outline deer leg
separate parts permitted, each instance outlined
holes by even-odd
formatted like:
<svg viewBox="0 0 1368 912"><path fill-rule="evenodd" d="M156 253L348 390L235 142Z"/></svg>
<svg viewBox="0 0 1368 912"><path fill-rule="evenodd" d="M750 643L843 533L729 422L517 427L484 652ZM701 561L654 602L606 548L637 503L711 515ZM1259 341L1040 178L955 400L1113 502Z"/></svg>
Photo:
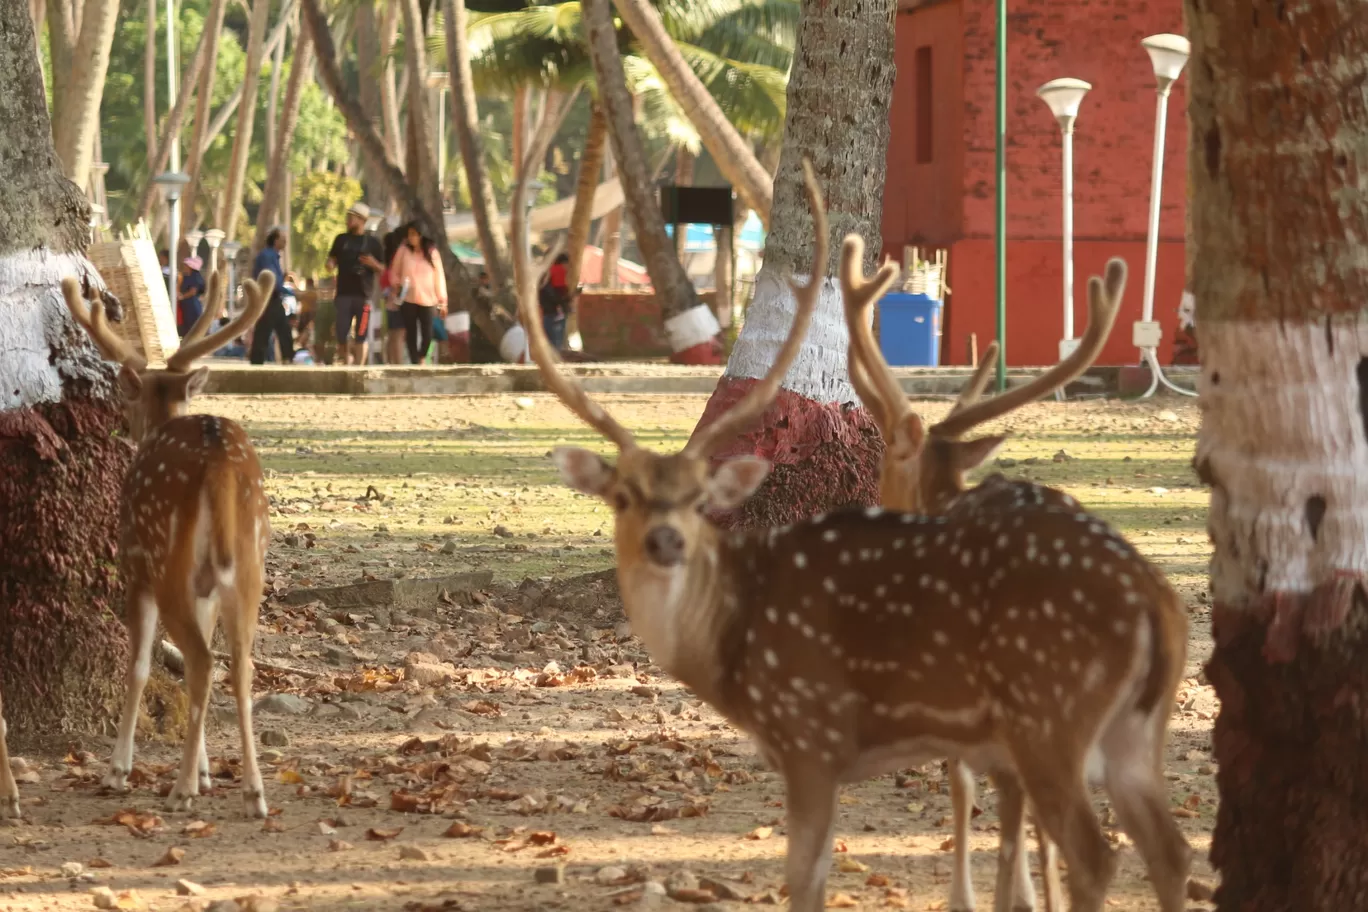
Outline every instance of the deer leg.
<svg viewBox="0 0 1368 912"><path fill-rule="evenodd" d="M1044 912L1064 912L1062 902L1062 888L1056 847L1037 820L1035 828L1038 844L1043 884L1044 904Z"/></svg>
<svg viewBox="0 0 1368 912"><path fill-rule="evenodd" d="M243 756L242 779L244 809L247 817L266 818L268 810L264 794L264 787L257 759L252 716L252 685L254 674L252 652L255 630L256 610L245 610L240 593L250 593L249 598L253 598L262 590L260 577L250 585L244 585L225 595L223 613L226 634L230 643L232 684L237 705Z"/></svg>
<svg viewBox="0 0 1368 912"><path fill-rule="evenodd" d="M1040 824L1061 849L1070 872L1069 891L1071 912L1101 912L1107 887L1114 873L1115 857L1092 808L1082 771L1058 762L1059 753L1042 745L1045 750L1039 757L1054 757L1053 761L1036 761L1034 768L1030 756L1017 757L1017 765Z"/></svg>
<svg viewBox="0 0 1368 912"><path fill-rule="evenodd" d="M788 847L786 865L786 876L790 897L790 912L822 912L825 906L825 882L831 862L833 832L836 813L837 788L831 770L806 768L786 770Z"/></svg>
<svg viewBox="0 0 1368 912"><path fill-rule="evenodd" d="M1162 741L1162 726L1152 726L1151 721L1137 713L1131 713L1113 723L1102 744L1106 757L1106 788L1121 827L1135 842L1154 885L1162 912L1182 912L1186 907L1186 889L1192 851L1169 810L1162 770L1154 761L1155 727L1159 727L1158 739Z"/></svg>
<svg viewBox="0 0 1368 912"><path fill-rule="evenodd" d="M1025 800L1021 785L1013 775L1007 774L995 777L999 792L1000 839L994 907L995 912L1033 912L1035 906L1033 886L1031 882L1028 855L1025 846L1024 808Z"/></svg>
<svg viewBox="0 0 1368 912"><path fill-rule="evenodd" d="M949 908L951 912L975 912L975 899L969 862L969 827L975 795L975 782L972 770L960 760L950 759L948 769L954 821L954 848L952 882Z"/></svg>
<svg viewBox="0 0 1368 912"><path fill-rule="evenodd" d="M216 595L206 599L196 599L196 609L195 618L200 635L207 646L212 647L213 635L219 610L219 601ZM206 740L207 725L201 726L198 754L198 784L199 794L206 794L212 789L213 783L210 771L209 758ZM210 673L210 689L212 689L212 659Z"/></svg>
<svg viewBox="0 0 1368 912"><path fill-rule="evenodd" d="M130 653L125 685L124 702L121 711L116 741L109 770L102 783L105 787L122 792L128 790L127 778L132 769L136 728L143 692L150 673L151 657L158 615L157 602L151 593L130 586L127 599L126 619L130 641Z"/></svg>
<svg viewBox="0 0 1368 912"><path fill-rule="evenodd" d="M185 625L179 630L182 634L177 643L184 656L185 676L189 699L189 720L182 760L177 780L166 802L167 810L189 810L199 790L199 756L203 745L209 694L212 681L212 657L208 643L200 634L198 626Z"/></svg>
<svg viewBox="0 0 1368 912"><path fill-rule="evenodd" d="M19 804L19 794L11 767L7 744L8 729L3 714L3 704L0 700L0 818L18 818L22 816Z"/></svg>

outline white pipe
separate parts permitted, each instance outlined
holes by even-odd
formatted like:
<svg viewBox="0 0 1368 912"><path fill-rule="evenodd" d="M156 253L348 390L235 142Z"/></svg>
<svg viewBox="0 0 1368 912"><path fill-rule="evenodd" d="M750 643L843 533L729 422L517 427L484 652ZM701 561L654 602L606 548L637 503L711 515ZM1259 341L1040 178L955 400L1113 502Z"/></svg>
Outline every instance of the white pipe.
<svg viewBox="0 0 1368 912"><path fill-rule="evenodd" d="M1166 120L1169 85L1162 85L1158 92L1149 219L1142 321L1152 322L1157 260L1157 247L1162 191L1163 158L1165 145Z"/></svg>
<svg viewBox="0 0 1368 912"><path fill-rule="evenodd" d="M1068 341L1074 339L1073 226L1073 131L1072 122L1063 126L1063 165L1063 251L1064 289L1063 338Z"/></svg>
<svg viewBox="0 0 1368 912"><path fill-rule="evenodd" d="M174 108L177 98L176 69L176 35L175 0L167 0L166 6L168 22L167 29L167 71L168 111ZM179 134L171 138L169 171L176 172L180 171L180 151ZM176 241L172 240L168 248L175 245ZM173 253L173 276L174 274L174 250Z"/></svg>

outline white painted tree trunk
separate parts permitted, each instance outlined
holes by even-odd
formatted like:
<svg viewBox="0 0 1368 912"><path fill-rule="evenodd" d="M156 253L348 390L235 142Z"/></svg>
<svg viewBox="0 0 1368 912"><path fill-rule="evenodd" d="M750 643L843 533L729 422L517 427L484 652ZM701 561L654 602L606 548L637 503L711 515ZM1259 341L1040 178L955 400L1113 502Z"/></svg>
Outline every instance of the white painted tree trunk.
<svg viewBox="0 0 1368 912"><path fill-rule="evenodd" d="M828 277L823 280L822 288L807 336L793 365L783 380L782 387L807 398L823 403L859 403L858 398L849 381L846 368L849 338L838 280ZM728 362L724 379L760 379L765 375L788 334L797 305L792 289L773 269L763 266L757 278L752 301L747 311L746 319ZM807 276L797 276L797 281L806 282Z"/></svg>

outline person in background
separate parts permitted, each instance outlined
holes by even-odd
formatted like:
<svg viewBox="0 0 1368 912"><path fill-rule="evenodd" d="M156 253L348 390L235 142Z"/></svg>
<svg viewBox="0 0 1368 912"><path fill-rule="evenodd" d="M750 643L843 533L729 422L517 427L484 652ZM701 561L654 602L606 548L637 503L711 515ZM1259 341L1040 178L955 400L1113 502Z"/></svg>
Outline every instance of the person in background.
<svg viewBox="0 0 1368 912"><path fill-rule="evenodd" d="M434 308L439 316L445 316L447 305L447 289L443 269L433 241L423 235L416 223L410 223L407 229L405 242L399 249L391 266L391 285L399 287L402 297L400 312L403 322L407 348L411 363L422 364L428 353L432 340Z"/></svg>
<svg viewBox="0 0 1368 912"><path fill-rule="evenodd" d="M201 270L204 262L197 256L191 256L182 261L181 265L176 314L178 335L183 339L198 320L203 311L202 296L205 292L206 286Z"/></svg>
<svg viewBox="0 0 1368 912"><path fill-rule="evenodd" d="M329 252L327 269L336 270L335 327L339 355L345 354L345 364L366 364L371 302L377 275L386 269L381 259L385 253L379 240L365 231L365 225L370 216L369 207L358 201L346 213L346 232L336 237Z"/></svg>
<svg viewBox="0 0 1368 912"><path fill-rule="evenodd" d="M565 253L560 253L548 271L546 280L539 290L539 300L545 332L553 347L560 351L565 345L566 325L570 310L570 295L568 285L568 272L569 256Z"/></svg>
<svg viewBox="0 0 1368 912"><path fill-rule="evenodd" d="M385 349L384 357L387 364L400 364L405 362L405 331L400 314L400 286L393 281L393 267L395 258L406 237L406 227L400 227L386 234L383 239L383 261L386 266L380 277L380 286L385 304Z"/></svg>
<svg viewBox="0 0 1368 912"><path fill-rule="evenodd" d="M164 278L169 282L172 274L170 263L169 251L165 250L161 250L158 255L161 270Z"/></svg>
<svg viewBox="0 0 1368 912"><path fill-rule="evenodd" d="M275 274L276 282L269 302L254 328L252 336L250 362L259 365L265 363L272 333L276 336L280 350L281 362L286 364L293 363L294 348L289 317L283 302L284 295L293 296L293 291L286 287L280 255L286 244L285 233L278 226L268 232L264 246L253 261L252 276L259 275L264 269Z"/></svg>

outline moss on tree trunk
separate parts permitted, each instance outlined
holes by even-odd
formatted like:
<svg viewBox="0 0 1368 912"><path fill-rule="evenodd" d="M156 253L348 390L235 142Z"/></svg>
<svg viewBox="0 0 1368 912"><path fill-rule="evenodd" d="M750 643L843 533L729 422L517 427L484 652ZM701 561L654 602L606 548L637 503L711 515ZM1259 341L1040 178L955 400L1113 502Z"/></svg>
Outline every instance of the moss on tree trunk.
<svg viewBox="0 0 1368 912"><path fill-rule="evenodd" d="M1227 0L1186 0L1191 60L1189 170L1192 192L1192 277L1201 345L1203 418L1195 465L1211 492L1209 521L1215 650L1206 669L1222 705L1213 736L1220 804L1210 858L1222 876L1216 903L1223 912L1324 912L1368 908L1368 614L1368 324L1365 320L1368 196L1362 150L1368 146L1368 111L1361 88L1368 77L1368 7L1354 0L1280 4Z"/></svg>
<svg viewBox="0 0 1368 912"><path fill-rule="evenodd" d="M0 120L7 125L0 142L0 276L0 554L0 682L11 739L19 743L47 734L96 730L112 716L126 650L116 558L119 489L131 458L131 447L115 435L124 422L111 371L67 316L57 287L62 275L83 272L99 283L83 252L89 238L89 207L77 187L63 177L53 147L42 82L26 4L0 4L0 76L8 90L0 95Z"/></svg>

